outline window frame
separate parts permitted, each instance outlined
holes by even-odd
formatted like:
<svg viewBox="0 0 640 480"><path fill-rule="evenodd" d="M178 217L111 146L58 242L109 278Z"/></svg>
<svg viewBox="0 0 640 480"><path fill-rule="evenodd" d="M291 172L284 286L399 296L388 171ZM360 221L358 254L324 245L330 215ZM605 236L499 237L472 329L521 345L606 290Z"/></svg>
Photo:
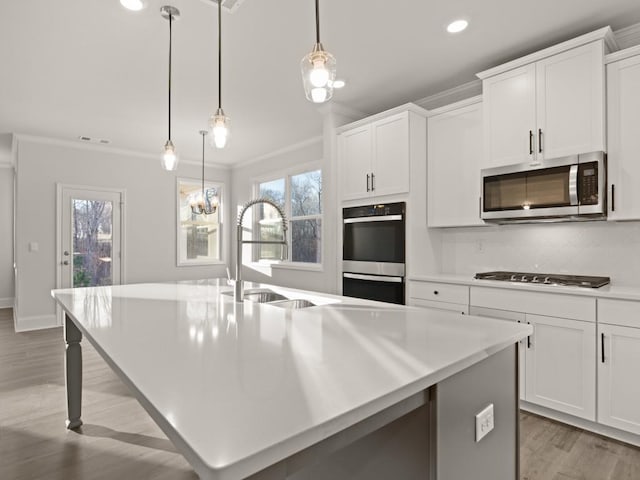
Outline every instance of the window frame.
<svg viewBox="0 0 640 480"><path fill-rule="evenodd" d="M180 177L176 177L176 223L175 227L176 233L176 263L177 267L194 266L221 265L226 264L224 257L224 200L225 186L224 182L209 180L205 180L204 184L205 189L213 187L217 188L219 201L218 210L218 221L217 225L218 231L218 243L217 247L218 253L218 258L214 259L207 257L200 259L183 259L181 255L181 202L181 195L180 190L181 184L185 184L202 188L202 178Z"/></svg>
<svg viewBox="0 0 640 480"><path fill-rule="evenodd" d="M256 268L267 267L300 270L323 271L325 258L325 207L326 201L323 193L320 206L322 212L316 215L292 217L291 198L291 177L305 173L320 170L324 187L325 175L323 165L321 161L314 161L293 167L284 169L254 178L252 184L253 198L258 198L260 195L260 184L284 178L285 187L284 196L285 200L284 211L287 218L288 225L287 234L287 241L289 248L287 260L261 260L257 259L259 249L252 250L252 259L250 264ZM293 245L292 244L292 233L291 220L304 220L306 219L320 219L320 262L297 262L291 261Z"/></svg>

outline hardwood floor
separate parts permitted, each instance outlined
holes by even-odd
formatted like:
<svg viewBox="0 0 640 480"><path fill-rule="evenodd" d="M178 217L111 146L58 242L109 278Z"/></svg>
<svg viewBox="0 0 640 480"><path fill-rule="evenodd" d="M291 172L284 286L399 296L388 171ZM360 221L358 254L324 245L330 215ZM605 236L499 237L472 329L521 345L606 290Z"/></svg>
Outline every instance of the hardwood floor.
<svg viewBox="0 0 640 480"><path fill-rule="evenodd" d="M83 418L86 422L78 432L66 430L64 424L66 415L63 366L64 345L60 328L34 332L14 334L11 309L1 309L0 314L0 480L149 479L198 479L196 474L88 342L83 342L84 372L83 397ZM640 480L640 449L614 441L528 413L521 413L521 480Z"/></svg>

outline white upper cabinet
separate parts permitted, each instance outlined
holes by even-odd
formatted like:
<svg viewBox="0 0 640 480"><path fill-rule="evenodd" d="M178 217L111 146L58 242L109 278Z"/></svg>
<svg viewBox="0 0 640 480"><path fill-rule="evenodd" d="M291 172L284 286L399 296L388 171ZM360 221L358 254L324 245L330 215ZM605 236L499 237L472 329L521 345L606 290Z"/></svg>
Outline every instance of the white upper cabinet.
<svg viewBox="0 0 640 480"><path fill-rule="evenodd" d="M640 220L640 162L638 158L640 150L640 47L634 47L609 56L620 59L607 64L608 144L609 199L608 204L608 219L613 220Z"/></svg>
<svg viewBox="0 0 640 480"><path fill-rule="evenodd" d="M424 157L424 145L426 141L426 121L423 115L414 112L402 106L388 114L384 113L355 123L352 127L342 127L338 142L339 149L338 158L342 190L340 199L344 201L408 193L410 184L410 168L412 155L421 151ZM410 109L422 110L414 106Z"/></svg>
<svg viewBox="0 0 640 480"><path fill-rule="evenodd" d="M607 50L607 45L614 46L609 27L603 29L484 72L477 74L483 81L484 111L484 147L483 164L484 168L520 163L535 163L548 159L606 149L604 119L605 92L604 73L604 56Z"/></svg>
<svg viewBox="0 0 640 480"><path fill-rule="evenodd" d="M480 180L482 133L482 109L481 96L468 101L462 102L432 112L433 116L428 117L427 193L428 197L428 227L443 227L485 225L480 218Z"/></svg>
<svg viewBox="0 0 640 480"><path fill-rule="evenodd" d="M527 65L487 79L483 81L484 115L484 156L481 161L482 167L487 168L529 161L534 158L534 132L536 120L535 111L535 65Z"/></svg>

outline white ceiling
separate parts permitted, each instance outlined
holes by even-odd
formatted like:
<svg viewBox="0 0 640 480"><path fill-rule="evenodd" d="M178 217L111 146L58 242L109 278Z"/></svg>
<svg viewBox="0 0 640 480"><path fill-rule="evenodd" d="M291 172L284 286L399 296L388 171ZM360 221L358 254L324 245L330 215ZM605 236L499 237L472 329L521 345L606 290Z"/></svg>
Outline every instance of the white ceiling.
<svg viewBox="0 0 640 480"><path fill-rule="evenodd" d="M215 7L200 0L149 0L149 6L141 12L128 12L115 0L2 0L0 23L0 135L12 132L74 140L79 135L110 139L114 147L159 154L167 136L167 88L168 22L160 17L159 8L168 3L180 8L181 18L174 26L173 130L172 137L181 157L200 160L201 138L198 134L217 105L217 20ZM411 0L321 0L321 42L337 58L338 74L348 85L333 96L335 102L370 114L474 80L475 72L609 24L615 30L640 22L638 0L455 0L441 1ZM321 135L321 117L315 106L304 99L298 62L314 44L314 0L246 0L234 14L223 12L223 108L232 121L232 141L224 151L208 150L207 161L232 165ZM470 19L470 28L455 37L445 32L446 23L460 16Z"/></svg>

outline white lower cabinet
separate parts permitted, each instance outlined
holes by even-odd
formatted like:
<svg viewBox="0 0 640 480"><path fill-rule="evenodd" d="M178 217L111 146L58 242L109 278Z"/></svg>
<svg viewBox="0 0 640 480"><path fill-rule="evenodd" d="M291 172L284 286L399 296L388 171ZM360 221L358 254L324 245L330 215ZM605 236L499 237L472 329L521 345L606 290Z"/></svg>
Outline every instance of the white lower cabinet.
<svg viewBox="0 0 640 480"><path fill-rule="evenodd" d="M598 315L599 319L598 330L598 422L613 427L640 435L640 302L612 300L598 300Z"/></svg>
<svg viewBox="0 0 640 480"><path fill-rule="evenodd" d="M560 318L526 314L526 321L532 325L534 330L529 347L526 351L526 390L525 399L530 402L592 421L596 420L595 402L596 396L596 348L595 341L596 327L594 323Z"/></svg>
<svg viewBox="0 0 640 480"><path fill-rule="evenodd" d="M408 294L408 304L412 306L417 306L444 310L455 311L465 314L469 314L469 287L462 285L456 285L424 281L411 280L409 283Z"/></svg>
<svg viewBox="0 0 640 480"><path fill-rule="evenodd" d="M592 421L596 420L596 299L580 296L551 294L544 292L521 291L482 287L470 287L470 314L530 323L533 327L533 334L520 344L520 396L522 400Z"/></svg>

